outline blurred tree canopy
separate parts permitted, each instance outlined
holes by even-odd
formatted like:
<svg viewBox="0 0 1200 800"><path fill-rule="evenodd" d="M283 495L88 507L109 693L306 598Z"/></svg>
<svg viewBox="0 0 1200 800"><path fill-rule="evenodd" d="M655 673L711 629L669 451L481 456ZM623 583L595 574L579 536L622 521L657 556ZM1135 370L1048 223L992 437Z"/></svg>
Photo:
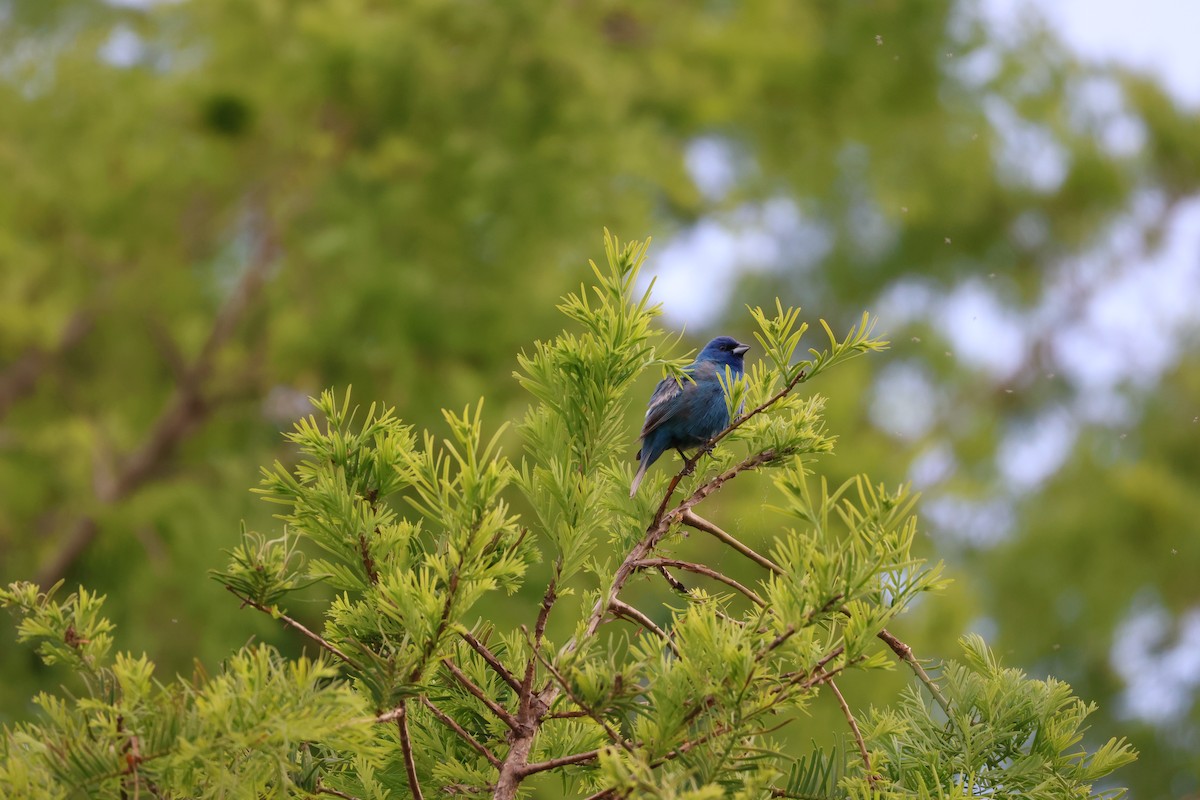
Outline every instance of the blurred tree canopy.
<svg viewBox="0 0 1200 800"><path fill-rule="evenodd" d="M238 520L264 516L245 491L258 465L277 456L279 435L323 386L353 384L357 397L386 399L405 420L434 420L437 404L517 403L513 353L555 330L552 301L579 282L600 227L663 239L709 220L735 226L774 202L800 221L769 269L747 272L723 306L783 297L831 320L877 304L896 349L885 366L847 368L830 394L863 402L829 409L832 428L857 432L830 470L896 481L911 474L943 514L943 534L923 545L964 565L956 616L910 635L947 643L980 624L1009 662L1057 672L1113 718L1159 655L1184 647L1200 599L1191 574L1200 537L1193 478L1200 469L1197 339L1179 339L1169 375L1139 380L1137 348L1122 351L1131 376L1104 390L1120 414L1085 414L1096 390L1065 367L1061 334L1087 317L1088 299L1161 244L1176 211L1196 194L1200 167L1200 119L1143 76L1081 62L1033 20L998 32L974 2L568 4L254 0L137 3L90 0L0 0L0 533L0 580L67 577L105 592L124 647L149 649L164 671L219 657L252 634L292 643L265 622L235 613L223 591L200 577L236 539ZM1163 685L1171 712L1146 719L1141 762L1121 775L1141 797L1198 792L1196 674ZM976 291L1023 328L1016 358L993 370L960 355L960 331L935 324L935 312L957 291ZM1072 421L1062 467L1012 490L1004 449L1056 412ZM28 693L48 676L23 652L0 647L0 719L26 715ZM706 189L688 164L697 142L713 143L733 176L719 192ZM1126 652L1132 624L1150 615L1161 622L1139 661ZM698 263L691 283L698 294L719 289ZM1112 349L1094 327L1082 327L1084 348ZM735 508L742 525L758 524L762 509ZM1132 244L1113 257L1114 235ZM698 314L689 327L718 327Z"/></svg>

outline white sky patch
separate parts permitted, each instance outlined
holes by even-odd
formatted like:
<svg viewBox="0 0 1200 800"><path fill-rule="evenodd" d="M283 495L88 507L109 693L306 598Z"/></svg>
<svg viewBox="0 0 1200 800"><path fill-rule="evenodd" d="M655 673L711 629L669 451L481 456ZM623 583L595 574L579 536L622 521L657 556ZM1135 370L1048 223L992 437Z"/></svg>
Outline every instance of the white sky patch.
<svg viewBox="0 0 1200 800"><path fill-rule="evenodd" d="M1122 383L1151 384L1177 361L1180 337L1200 321L1200 198L1181 204L1169 224L1161 250L1106 274L1097 266L1084 263L1074 270L1081 274L1092 268L1091 281L1104 281L1100 289L1094 291L1081 316L1056 334L1053 344L1055 356L1065 372L1085 392L1104 391ZM1070 292L1069 287L1051 292L1051 302L1068 303L1061 297Z"/></svg>
<svg viewBox="0 0 1200 800"><path fill-rule="evenodd" d="M1015 523L1013 504L1005 498L996 498L984 500L969 500L964 498L945 495L928 498L922 503L922 516L930 525L933 532L940 537L981 548L991 547L1007 538L1012 531Z"/></svg>
<svg viewBox="0 0 1200 800"><path fill-rule="evenodd" d="M981 281L970 279L954 289L944 298L937 315L932 321L946 341L952 342L954 355L968 364L985 371L997 378L1003 378L1013 374L1023 362L1027 348L1027 324L1017 312L1004 306Z"/></svg>
<svg viewBox="0 0 1200 800"><path fill-rule="evenodd" d="M822 226L805 218L791 198L776 197L757 204L746 204L720 216L706 217L669 241L651 261L642 277L643 283L655 278L655 295L663 304L665 312L674 324L703 327L727 310L729 294L743 272L779 269L785 263L794 269L808 269L827 255L832 244L830 236Z"/></svg>
<svg viewBox="0 0 1200 800"><path fill-rule="evenodd" d="M997 154L998 177L1003 181L1009 181L1048 194L1058 189L1067 175L1068 165L1068 152L1049 129L1020 116L1007 101L996 95L990 95L984 101L984 110L993 127L1000 135L1001 146Z"/></svg>
<svg viewBox="0 0 1200 800"><path fill-rule="evenodd" d="M710 201L718 201L724 198L737 182L739 176L738 159L733 147L724 139L714 136L701 136L691 141L687 146L685 152L685 163L693 182L703 195Z"/></svg>
<svg viewBox="0 0 1200 800"><path fill-rule="evenodd" d="M1147 133L1141 121L1129 112L1122 89L1114 79L1096 77L1082 80L1068 98L1069 114L1073 125L1080 130L1091 131L1108 152L1118 158L1135 156L1145 145Z"/></svg>
<svg viewBox="0 0 1200 800"><path fill-rule="evenodd" d="M132 28L122 23L115 26L106 42L100 47L99 54L104 61L114 66L128 68L137 64L144 54L144 45L142 40Z"/></svg>
<svg viewBox="0 0 1200 800"><path fill-rule="evenodd" d="M869 411L873 424L878 428L898 438L910 441L918 440L929 432L937 420L940 397L936 387L920 364L894 361L883 367L875 382Z"/></svg>
<svg viewBox="0 0 1200 800"><path fill-rule="evenodd" d="M997 464L1007 484L1016 491L1028 491L1037 489L1041 483L1057 471L1069 455L1078 433L1078 424L1071 413L1063 408L1055 408L1042 415L1030 423L1011 427L1005 434L997 454Z"/></svg>
<svg viewBox="0 0 1200 800"><path fill-rule="evenodd" d="M1121 696L1121 710L1128 717L1154 724L1178 721L1189 712L1200 686L1200 609L1192 609L1175 621L1170 613L1156 601L1150 603L1143 601L1134 607L1115 633L1110 654L1110 663L1124 681L1126 687Z"/></svg>
<svg viewBox="0 0 1200 800"><path fill-rule="evenodd" d="M1200 28L1200 4L1186 0L1057 0L1051 3L1032 0L980 0L979 8L984 18L1002 37L1011 36L1030 18L1041 18L1079 56L1097 62L1114 60L1152 75L1163 82L1176 99L1192 107L1200 107L1200 49L1196 45L1196 33Z"/></svg>
<svg viewBox="0 0 1200 800"><path fill-rule="evenodd" d="M874 304L879 318L886 321L888 326L895 329L901 329L929 316L933 307L942 300L932 287L917 279L906 278L888 286Z"/></svg>
<svg viewBox="0 0 1200 800"><path fill-rule="evenodd" d="M950 478L957 471L958 463L952 448L946 442L938 442L924 450L914 458L909 468L908 476L915 489L922 492Z"/></svg>

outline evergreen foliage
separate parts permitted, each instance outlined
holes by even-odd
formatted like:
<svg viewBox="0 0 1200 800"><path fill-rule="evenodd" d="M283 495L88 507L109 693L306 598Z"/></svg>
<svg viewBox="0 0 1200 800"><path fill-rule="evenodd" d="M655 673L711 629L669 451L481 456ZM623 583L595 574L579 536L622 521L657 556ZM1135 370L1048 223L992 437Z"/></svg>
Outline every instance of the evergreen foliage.
<svg viewBox="0 0 1200 800"><path fill-rule="evenodd" d="M999 665L980 639L962 641L963 656L932 671L887 626L920 596L943 585L941 566L913 556L915 495L858 477L833 488L817 474L817 458L835 445L822 420L825 399L798 389L845 360L886 347L868 315L842 338L823 325L828 342L796 361L804 330L797 309L752 310L763 355L729 393L749 410L674 473L658 468L639 498L627 500L629 432L621 425L635 379L649 369L679 375L669 338L653 324L658 308L633 291L646 246L605 237L607 265L559 306L576 328L521 354L517 378L535 400L517 429L525 451L513 461L500 448L504 429L485 431L482 405L444 414L450 435L418 434L388 409L373 405L360 415L349 396L325 392L289 437L302 454L298 464L264 469L260 493L281 508L282 531L273 538L248 530L216 578L244 604L269 614L319 647L317 658L282 659L271 647L249 644L231 655L217 672L160 682L147 658L111 654L111 625L100 613L101 599L83 588L63 599L23 582L0 593L0 603L19 613L19 637L79 676L85 689L79 696L39 696L40 720L6 728L0 746L0 794L5 797L392 798L472 795L613 798L929 798L963 794L1036 798L1115 797L1121 792L1099 782L1135 755L1122 740L1088 753L1078 745L1089 707L1059 681L1034 681ZM698 513L718 492L731 492L753 470L770 471L782 527L772 541L744 541ZM820 692L831 692L844 710L847 748L793 752L779 742L777 731L805 726L806 711ZM836 685L846 674L890 669L898 663L913 671L913 684L888 706L862 711ZM516 628L501 628L487 603L528 584L541 595ZM335 589L319 632L305 627L288 610L316 582ZM687 529L714 537L710 560L691 563L672 552ZM678 593L637 607L624 589L641 572ZM726 558L746 558L761 574L750 586L722 570ZM688 588L681 574L703 580L708 589Z"/></svg>

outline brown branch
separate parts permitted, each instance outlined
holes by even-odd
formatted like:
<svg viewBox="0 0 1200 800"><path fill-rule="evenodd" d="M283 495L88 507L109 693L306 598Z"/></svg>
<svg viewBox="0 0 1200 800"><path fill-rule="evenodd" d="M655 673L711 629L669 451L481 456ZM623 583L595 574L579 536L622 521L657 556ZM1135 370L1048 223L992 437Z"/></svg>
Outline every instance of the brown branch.
<svg viewBox="0 0 1200 800"><path fill-rule="evenodd" d="M619 745L628 752L632 753L633 749L629 742L612 728L595 709L591 708L580 699L571 688L567 680L555 666L539 652L537 656L553 677L566 695L595 722L604 730L612 742Z"/></svg>
<svg viewBox="0 0 1200 800"><path fill-rule="evenodd" d="M770 691L774 695L785 696L789 690L794 688L803 691L811 688L832 678L849 666L849 662L836 669L828 671L823 671L826 665L844 652L844 645L838 645L819 660L811 669L784 675L788 678L786 682L772 687ZM861 660L861 657L854 661Z"/></svg>
<svg viewBox="0 0 1200 800"><path fill-rule="evenodd" d="M870 759L864 740L856 720L844 697L831 677L826 684L832 691L850 727L865 767L869 782L873 785L876 779L872 771Z"/></svg>
<svg viewBox="0 0 1200 800"><path fill-rule="evenodd" d="M699 602L701 599L683 583L670 573L666 566L659 565L657 569L659 573L675 591L693 601ZM736 619L725 613L714 605L710 608L716 616L726 622L742 627L746 624L744 621Z"/></svg>
<svg viewBox="0 0 1200 800"><path fill-rule="evenodd" d="M617 797L617 790L613 788L607 788L599 791L583 799L586 800L608 800Z"/></svg>
<svg viewBox="0 0 1200 800"><path fill-rule="evenodd" d="M415 762L407 722L407 714L406 701L401 701L396 722L398 726L409 787L414 800L424 800L416 770Z"/></svg>
<svg viewBox="0 0 1200 800"><path fill-rule="evenodd" d="M794 624L789 624L785 630L774 638L762 651L756 655L756 661L760 661L777 648L781 646L797 632L798 628Z"/></svg>
<svg viewBox="0 0 1200 800"><path fill-rule="evenodd" d="M460 630L459 635L474 651L482 657L499 677L515 691L519 693L522 689L521 683L515 677L484 644L468 631Z"/></svg>
<svg viewBox="0 0 1200 800"><path fill-rule="evenodd" d="M53 350L48 351L40 346L31 346L11 362L0 376L0 420L4 417L16 403L32 392L43 375L56 359L72 349L83 340L93 327L91 315L81 310L75 312L66 323Z"/></svg>
<svg viewBox="0 0 1200 800"><path fill-rule="evenodd" d="M634 564L638 568L658 568L673 567L705 576L721 582L741 593L757 606L765 607L765 602L757 593L735 580L711 568L701 564L674 559L660 558L642 559Z"/></svg>
<svg viewBox="0 0 1200 800"><path fill-rule="evenodd" d="M574 710L569 710L550 713L546 717L546 719L569 719L585 717L589 716L588 712L581 709Z"/></svg>
<svg viewBox="0 0 1200 800"><path fill-rule="evenodd" d="M912 648L885 629L883 629L876 635L885 642L900 659L906 662L945 712L948 718L953 719L952 709L948 701L942 693L936 683L928 674L913 653Z"/></svg>
<svg viewBox="0 0 1200 800"><path fill-rule="evenodd" d="M293 628L348 665L361 672L363 668L357 661L324 638L289 616L274 608L268 607L256 601L241 594L230 586L226 586L227 590L242 601L242 606L249 606L280 620L286 625Z"/></svg>
<svg viewBox="0 0 1200 800"><path fill-rule="evenodd" d="M211 414L214 404L204 395L217 369L217 355L234 334L246 311L259 295L277 251L270 230L264 230L255 254L243 272L239 282L215 317L207 338L195 358L176 382L173 392L141 444L130 454L111 476L97 476L96 485L106 488L98 493L97 500L103 505L113 505L125 499L156 476L170 459L181 442ZM100 530L92 516L82 516L75 524L63 542L54 548L54 553L38 572L37 582L45 587L58 581L87 550Z"/></svg>
<svg viewBox="0 0 1200 800"><path fill-rule="evenodd" d="M451 717L434 705L425 695L421 695L420 700L440 722L452 730L488 761L493 767L500 768L501 762L489 749L477 740Z"/></svg>
<svg viewBox="0 0 1200 800"><path fill-rule="evenodd" d="M774 452L768 451L747 458L737 465L714 477L696 490L690 496L669 512L664 512L665 503L660 508L642 540L631 549L617 570L606 594L597 601L590 616L585 636L593 636L603 620L606 612L636 568L637 562L645 560L667 534L671 526L689 509L738 474L774 459Z"/></svg>
<svg viewBox="0 0 1200 800"><path fill-rule="evenodd" d="M661 628L642 612L622 601L614 598L610 603L609 608L615 616L627 619L636 623L660 637L675 654L679 654L669 634Z"/></svg>
<svg viewBox="0 0 1200 800"><path fill-rule="evenodd" d="M471 694L483 703L496 716L514 731L520 730L521 726L517 719L509 712L489 697L476 685L448 658L444 658L441 662L458 682Z"/></svg>
<svg viewBox="0 0 1200 800"><path fill-rule="evenodd" d="M764 568L778 575L783 575L783 569L769 559L761 555L714 524L696 514L689 508L682 512L680 520L683 524L711 535Z"/></svg>
<svg viewBox="0 0 1200 800"><path fill-rule="evenodd" d="M555 758L540 762L525 765L521 771L522 777L537 773L562 767L592 761L598 758L600 749L593 750Z"/></svg>
<svg viewBox="0 0 1200 800"><path fill-rule="evenodd" d="M537 657L536 651L540 650L549 614L558 597L556 591L558 578L561 574L561 556L556 562L555 574L548 584L543 597L535 625L535 630L530 645L532 651L526 665L525 673L519 691L522 703L533 697L533 683L536 672Z"/></svg>
<svg viewBox="0 0 1200 800"><path fill-rule="evenodd" d="M326 786L319 782L315 790L316 794L325 794L337 797L343 800L360 800L352 795Z"/></svg>

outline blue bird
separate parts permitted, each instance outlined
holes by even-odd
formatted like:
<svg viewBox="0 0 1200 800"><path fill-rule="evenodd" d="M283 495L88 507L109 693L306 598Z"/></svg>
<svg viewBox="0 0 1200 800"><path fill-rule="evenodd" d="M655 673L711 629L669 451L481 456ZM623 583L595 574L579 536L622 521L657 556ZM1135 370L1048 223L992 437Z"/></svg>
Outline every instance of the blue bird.
<svg viewBox="0 0 1200 800"><path fill-rule="evenodd" d="M729 425L725 394L720 379L728 366L735 379L742 376L744 369L743 355L751 348L729 336L721 336L710 341L691 364L683 369L692 379L677 383L673 376L661 380L650 399L646 416L640 435L642 446L638 454L640 465L632 483L630 497L634 496L648 468L668 449L677 449L684 458L683 449L699 447Z"/></svg>

